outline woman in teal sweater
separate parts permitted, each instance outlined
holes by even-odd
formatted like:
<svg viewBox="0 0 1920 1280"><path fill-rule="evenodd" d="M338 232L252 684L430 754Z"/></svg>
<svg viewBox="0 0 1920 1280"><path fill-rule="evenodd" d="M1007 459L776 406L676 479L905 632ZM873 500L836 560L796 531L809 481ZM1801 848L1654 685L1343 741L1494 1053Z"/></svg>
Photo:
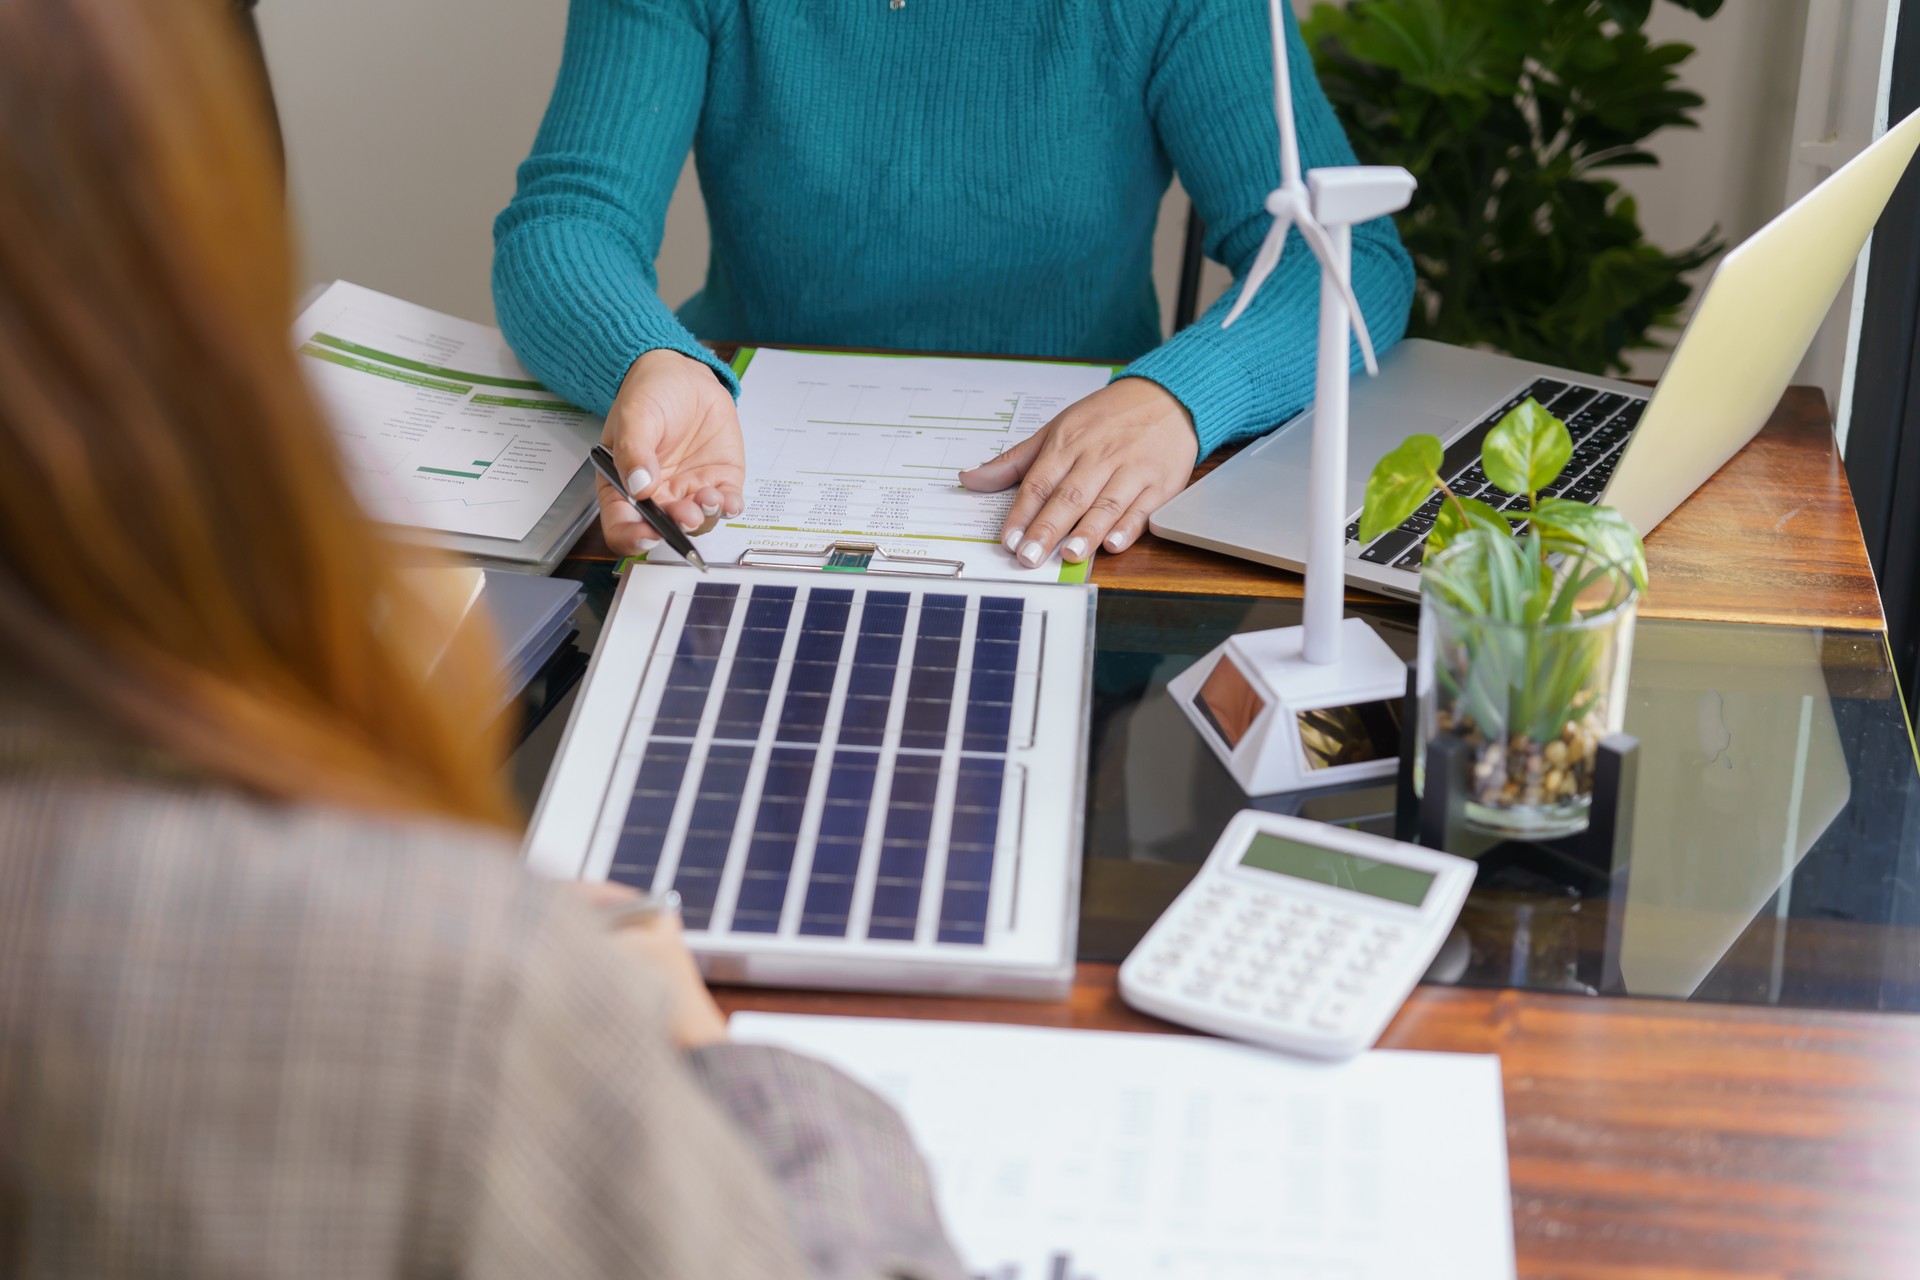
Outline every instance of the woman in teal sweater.
<svg viewBox="0 0 1920 1280"><path fill-rule="evenodd" d="M1232 330L1218 327L1231 293L1192 327L1162 342L1150 263L1158 203L1176 170L1208 227L1207 253L1243 278L1271 221L1262 202L1279 181L1266 6L1258 0L572 0L563 64L548 113L495 235L494 289L501 325L526 364L554 389L607 416L606 439L636 491L649 493L686 527L740 510L744 468L732 373L696 340L1002 353L1130 362L1110 385L1065 410L1038 435L961 478L988 491L1022 483L1004 532L1009 550L1035 564L1060 545L1069 561L1132 544L1154 508L1184 487L1195 461L1221 444L1265 433L1312 397L1319 268L1295 234L1275 276ZM653 266L673 185L692 146L712 227L706 286L674 313L659 300ZM1382 348L1401 336L1413 291L1412 267L1387 219L1354 229L1354 288ZM1289 16L1300 147L1308 168L1355 162ZM651 531L601 483L601 517L611 546L626 553L649 546Z"/></svg>

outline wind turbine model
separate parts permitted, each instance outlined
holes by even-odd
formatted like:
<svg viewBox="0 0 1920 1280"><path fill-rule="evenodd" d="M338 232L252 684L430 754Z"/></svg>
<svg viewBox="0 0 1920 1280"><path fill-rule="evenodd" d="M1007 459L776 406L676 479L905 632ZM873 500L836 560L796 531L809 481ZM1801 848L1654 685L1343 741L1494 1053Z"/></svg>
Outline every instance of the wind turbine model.
<svg viewBox="0 0 1920 1280"><path fill-rule="evenodd" d="M1294 118L1282 0L1268 0L1282 181L1264 203L1274 222L1222 327L1238 321L1280 260L1290 228L1297 230L1322 267L1303 626L1235 636L1169 684L1171 694L1248 793L1259 795L1388 775L1397 768L1398 736L1392 721L1405 687L1405 664L1362 618L1343 618L1350 331L1357 338L1369 376L1378 372L1375 351L1351 283L1351 226L1405 208L1416 183L1411 173L1395 165L1319 168L1303 176Z"/></svg>

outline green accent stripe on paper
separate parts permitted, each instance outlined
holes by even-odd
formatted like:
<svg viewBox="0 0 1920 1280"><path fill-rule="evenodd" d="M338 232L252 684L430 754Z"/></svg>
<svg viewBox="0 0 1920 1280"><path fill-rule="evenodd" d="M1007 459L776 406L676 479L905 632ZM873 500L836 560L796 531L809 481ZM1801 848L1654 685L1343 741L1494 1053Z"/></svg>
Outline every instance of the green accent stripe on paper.
<svg viewBox="0 0 1920 1280"><path fill-rule="evenodd" d="M483 473L477 472L469 472L452 469L427 466L420 466L416 468L417 472L471 479L483 479Z"/></svg>
<svg viewBox="0 0 1920 1280"><path fill-rule="evenodd" d="M487 395L475 395L471 402L476 405L493 407L526 409L584 416L590 416L587 411L563 401L553 400L543 400Z"/></svg>
<svg viewBox="0 0 1920 1280"><path fill-rule="evenodd" d="M758 347L744 346L738 350L730 367L737 379L742 378L758 349Z"/></svg>
<svg viewBox="0 0 1920 1280"><path fill-rule="evenodd" d="M520 379L512 379L468 373L420 362L347 341L326 333L315 333L310 341L315 343L386 364L420 373L459 380L473 384L533 391L545 391L545 387L538 382Z"/></svg>
<svg viewBox="0 0 1920 1280"><path fill-rule="evenodd" d="M421 388L459 395L465 395L473 390L472 386L438 380L395 368L390 368L356 359L346 355L309 344L301 349L301 354L363 373L385 378Z"/></svg>
<svg viewBox="0 0 1920 1280"><path fill-rule="evenodd" d="M1077 563L1063 562L1058 581L1064 583L1084 584L1089 580L1092 561L1090 556L1088 560Z"/></svg>

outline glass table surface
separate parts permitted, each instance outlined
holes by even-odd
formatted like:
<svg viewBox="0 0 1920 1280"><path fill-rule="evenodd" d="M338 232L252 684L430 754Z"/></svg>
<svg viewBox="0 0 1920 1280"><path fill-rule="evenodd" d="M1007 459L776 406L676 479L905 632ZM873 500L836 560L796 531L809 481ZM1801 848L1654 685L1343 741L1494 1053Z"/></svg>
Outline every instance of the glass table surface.
<svg viewBox="0 0 1920 1280"><path fill-rule="evenodd" d="M1635 636L1626 729L1641 745L1631 845L1625 864L1598 870L1542 848L1491 841L1453 850L1480 862L1473 893L1426 980L1460 985L1841 1009L1920 1010L1920 764L1881 633L1642 619ZM1392 782L1248 799L1168 696L1166 683L1231 634L1298 624L1297 602L1109 591L1097 603L1079 954L1083 961L1119 962L1191 878L1234 813L1250 806L1392 835L1395 794ZM516 788L532 808L578 689L534 726L511 762ZM578 621L588 648L613 594L611 566L573 562L562 568L589 588ZM1356 607L1402 657L1414 655L1418 613L1408 606Z"/></svg>

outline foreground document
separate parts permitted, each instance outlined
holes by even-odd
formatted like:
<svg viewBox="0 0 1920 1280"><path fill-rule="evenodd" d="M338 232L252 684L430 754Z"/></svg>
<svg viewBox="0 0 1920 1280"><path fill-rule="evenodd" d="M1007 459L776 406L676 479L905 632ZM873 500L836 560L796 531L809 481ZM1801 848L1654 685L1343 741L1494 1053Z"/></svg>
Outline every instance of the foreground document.
<svg viewBox="0 0 1920 1280"><path fill-rule="evenodd" d="M1026 439L1069 405L1106 385L1114 370L1110 366L987 359L877 356L746 348L735 362L743 386L738 405L746 452L745 510L697 539L708 563L733 563L754 551L813 552L835 541L878 543L891 557L954 562L961 577L1000 580L1083 581L1086 565L1065 565L1058 558L1027 569L1000 545L1000 532L1015 490L986 495L961 488L957 476ZM649 558L673 558L664 548Z"/></svg>
<svg viewBox="0 0 1920 1280"><path fill-rule="evenodd" d="M442 314L343 281L329 287L297 320L293 335L311 383L328 412L358 497L376 518L389 524L516 543L528 537L575 479L600 433L600 420L542 388L516 360L499 330Z"/></svg>
<svg viewBox="0 0 1920 1280"><path fill-rule="evenodd" d="M741 1013L730 1022L736 1040L780 1045L833 1063L885 1095L901 1110L933 1169L941 1213L970 1269L991 1280L1495 1280L1515 1275L1500 1067L1493 1056L1375 1051L1341 1064L1306 1063L1219 1040L1190 1037Z"/></svg>

